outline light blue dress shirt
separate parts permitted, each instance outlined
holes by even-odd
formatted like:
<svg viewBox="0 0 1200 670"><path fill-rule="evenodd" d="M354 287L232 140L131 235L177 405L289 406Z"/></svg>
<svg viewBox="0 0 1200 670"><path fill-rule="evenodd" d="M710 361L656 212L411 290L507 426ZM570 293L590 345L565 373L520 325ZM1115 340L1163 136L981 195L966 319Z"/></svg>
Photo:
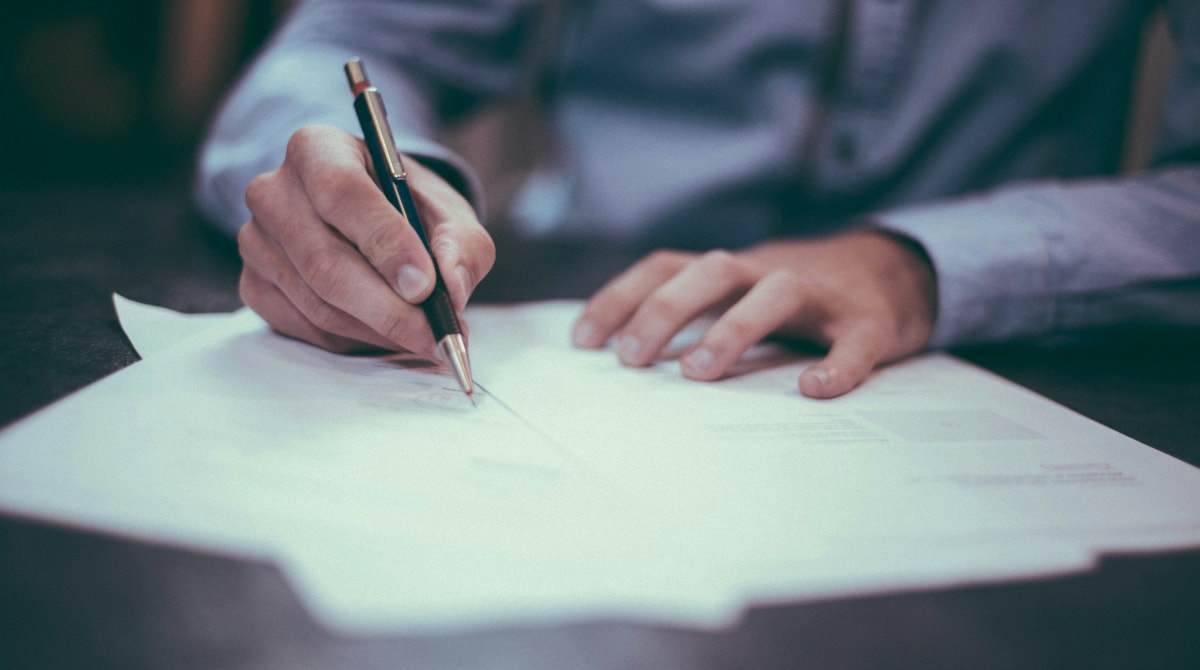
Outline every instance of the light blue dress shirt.
<svg viewBox="0 0 1200 670"><path fill-rule="evenodd" d="M527 226L531 234L622 240L638 247L735 248L778 236L826 234L866 220L920 242L936 267L939 305L932 346L1030 338L1125 323L1200 326L1200 3L1193 0L581 0L553 3L530 0L307 1L298 7L226 101L201 156L196 195L206 211L229 232L249 218L242 197L249 179L279 165L290 133L306 123L326 123L359 134L341 67L351 57L362 57L386 100L399 147L438 168L482 209L481 189L470 167L437 142L448 121L535 89L557 144L552 161L536 170L538 190L560 195ZM1117 177L1134 67L1145 18L1160 5L1166 11L1179 51L1158 129L1152 169Z"/></svg>

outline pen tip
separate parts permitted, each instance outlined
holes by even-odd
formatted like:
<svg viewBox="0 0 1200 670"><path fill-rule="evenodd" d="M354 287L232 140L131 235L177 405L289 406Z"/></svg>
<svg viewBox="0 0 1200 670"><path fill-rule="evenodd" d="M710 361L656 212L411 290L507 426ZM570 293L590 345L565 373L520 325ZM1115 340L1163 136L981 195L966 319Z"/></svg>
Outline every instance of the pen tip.
<svg viewBox="0 0 1200 670"><path fill-rule="evenodd" d="M465 345L462 335L457 332L444 337L439 343L439 347L455 378L463 391L474 404L474 399L473 395L474 387Z"/></svg>

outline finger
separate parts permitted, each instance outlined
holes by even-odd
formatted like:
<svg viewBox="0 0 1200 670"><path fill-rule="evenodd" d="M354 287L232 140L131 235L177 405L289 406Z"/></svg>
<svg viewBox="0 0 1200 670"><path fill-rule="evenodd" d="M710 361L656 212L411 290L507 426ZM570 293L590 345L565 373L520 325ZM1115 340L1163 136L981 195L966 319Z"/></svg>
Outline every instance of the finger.
<svg viewBox="0 0 1200 670"><path fill-rule="evenodd" d="M589 299L572 332L573 342L578 346L588 348L599 348L632 317L645 298L655 289L677 273L693 258L694 254L665 250L656 252L635 263L632 267L611 280Z"/></svg>
<svg viewBox="0 0 1200 670"><path fill-rule="evenodd" d="M305 191L299 177L287 170L260 188L255 180L247 190L247 201L257 221L261 219L261 228L282 252L294 273L279 267L273 268L275 274L263 272L266 278L276 283L294 305L316 326L336 325L340 322L326 307L332 306L362 322L391 343L390 348L402 348L424 355L433 355L435 348L430 330L421 310L403 299L348 240L324 222L308 198L313 195ZM307 296L309 289L320 299L315 301Z"/></svg>
<svg viewBox="0 0 1200 670"><path fill-rule="evenodd" d="M301 340L336 353L351 353L379 349L395 349L390 343L376 344L370 342L369 337L379 338L360 323L364 339L341 336L319 328L306 319L302 313L294 307L283 293L252 270L244 271L239 281L239 291L245 304L261 316L273 330L291 338Z"/></svg>
<svg viewBox="0 0 1200 670"><path fill-rule="evenodd" d="M643 366L652 363L670 340L698 316L713 307L746 290L751 281L750 274L732 254L726 251L712 251L700 256L653 291L644 299L617 338L616 353L623 364L634 366Z"/></svg>
<svg viewBox="0 0 1200 670"><path fill-rule="evenodd" d="M863 320L834 339L826 356L803 372L799 379L799 390L806 396L822 399L837 397L848 392L864 381L871 372L886 356L887 344L885 332L870 320Z"/></svg>
<svg viewBox="0 0 1200 670"><path fill-rule="evenodd" d="M718 379L749 349L790 321L813 300L814 288L795 274L788 272L776 272L770 274L757 283L713 323L697 343L687 351L681 359L681 372L688 378L707 381Z"/></svg>
<svg viewBox="0 0 1200 670"><path fill-rule="evenodd" d="M308 127L296 132L288 144L287 162L310 203L317 219L337 230L369 263L385 280L386 284L411 304L418 304L428 296L434 285L433 262L419 235L384 195L369 166L369 156L362 141L334 128Z"/></svg>
<svg viewBox="0 0 1200 670"><path fill-rule="evenodd" d="M440 274L446 286L456 310L462 310L478 284L490 271L494 264L496 255L494 242L480 222L469 202L454 188L431 169L414 160L407 160L406 164L414 198L427 232Z"/></svg>
<svg viewBox="0 0 1200 670"><path fill-rule="evenodd" d="M284 331L319 345L325 336L362 342L391 349L395 349L395 343L390 343L360 321L323 300L305 282L291 265L285 253L264 233L253 218L239 233L238 241L243 260L243 271L240 286L244 301L273 325L287 323L293 327ZM308 328L299 325L296 319L301 319L323 336L301 335L308 332Z"/></svg>
<svg viewBox="0 0 1200 670"><path fill-rule="evenodd" d="M429 355L435 350L432 333L421 308L407 302L393 292L383 279L366 264L352 247L338 239L311 240L306 249L292 255L297 271L304 281L297 283L285 282L280 286L314 324L323 327L341 325L336 312L344 312L363 323L396 346ZM319 298L319 302L308 300L309 290ZM337 311L325 309L326 303Z"/></svg>
<svg viewBox="0 0 1200 670"><path fill-rule="evenodd" d="M288 263L282 251L277 249L252 220L239 233L238 240L244 263L239 288L243 301L275 328L287 334L334 351L345 352L367 347L392 349L396 346L350 315L323 301L299 277ZM287 286L289 292L298 297L290 298L280 286ZM318 315L311 319L306 314Z"/></svg>

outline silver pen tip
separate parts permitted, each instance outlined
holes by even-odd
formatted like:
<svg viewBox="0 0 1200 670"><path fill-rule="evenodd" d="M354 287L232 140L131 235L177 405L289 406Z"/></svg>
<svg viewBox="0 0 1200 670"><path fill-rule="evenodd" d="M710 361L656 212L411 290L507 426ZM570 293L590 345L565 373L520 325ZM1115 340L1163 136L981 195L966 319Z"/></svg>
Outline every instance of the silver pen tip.
<svg viewBox="0 0 1200 670"><path fill-rule="evenodd" d="M474 388L466 346L461 334L452 334L444 337L439 343L440 348L462 390L474 404L473 392Z"/></svg>

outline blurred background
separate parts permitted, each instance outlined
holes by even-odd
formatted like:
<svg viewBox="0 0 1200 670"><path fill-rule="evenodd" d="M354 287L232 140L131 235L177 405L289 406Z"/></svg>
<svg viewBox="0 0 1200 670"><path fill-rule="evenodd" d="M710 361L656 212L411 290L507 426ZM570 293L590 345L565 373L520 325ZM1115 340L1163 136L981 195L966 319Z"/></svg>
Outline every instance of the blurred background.
<svg viewBox="0 0 1200 670"><path fill-rule="evenodd" d="M9 2L0 6L0 80L6 103L0 107L0 135L4 158L0 163L0 178L6 186L67 180L98 184L185 181L204 127L223 91L291 5L293 0L44 0L40 2Z"/></svg>
<svg viewBox="0 0 1200 670"><path fill-rule="evenodd" d="M296 0L46 0L3 3L0 15L0 72L6 103L0 107L0 133L4 159L0 164L0 187L10 192L28 183L50 184L67 180L133 186L186 182L204 129L225 90ZM498 156L516 156L528 164L532 136L538 134L528 106L490 115L458 129L447 140L479 169L493 205L504 205L515 190L519 172L498 163ZM1139 95L1130 121L1126 168L1135 169L1144 164L1153 134L1153 120L1173 50L1161 18L1147 27L1148 46L1139 74Z"/></svg>

